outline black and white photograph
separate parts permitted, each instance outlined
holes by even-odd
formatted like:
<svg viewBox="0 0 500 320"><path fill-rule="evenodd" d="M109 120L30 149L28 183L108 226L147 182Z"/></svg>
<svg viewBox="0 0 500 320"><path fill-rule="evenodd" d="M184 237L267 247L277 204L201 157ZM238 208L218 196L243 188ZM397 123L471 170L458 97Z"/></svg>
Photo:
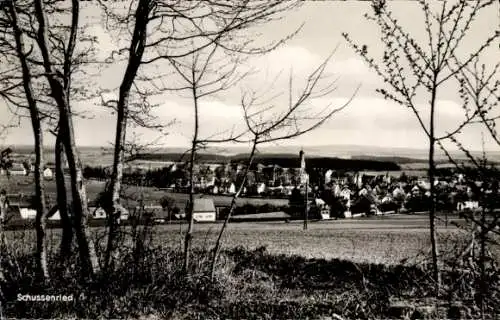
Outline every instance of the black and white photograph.
<svg viewBox="0 0 500 320"><path fill-rule="evenodd" d="M500 1L494 0L79 0L0 0L0 319L236 319L499 319L500 311L500 136L496 128L500 120Z"/></svg>

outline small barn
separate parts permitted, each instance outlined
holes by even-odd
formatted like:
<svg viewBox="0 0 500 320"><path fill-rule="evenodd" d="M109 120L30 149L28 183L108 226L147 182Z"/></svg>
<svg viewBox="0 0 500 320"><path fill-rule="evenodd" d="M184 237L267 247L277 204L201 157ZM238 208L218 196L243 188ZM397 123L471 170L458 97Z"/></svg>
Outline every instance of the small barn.
<svg viewBox="0 0 500 320"><path fill-rule="evenodd" d="M213 199L209 198L198 198L194 199L193 208L193 219L197 222L201 222L216 221L216 210L214 204Z"/></svg>

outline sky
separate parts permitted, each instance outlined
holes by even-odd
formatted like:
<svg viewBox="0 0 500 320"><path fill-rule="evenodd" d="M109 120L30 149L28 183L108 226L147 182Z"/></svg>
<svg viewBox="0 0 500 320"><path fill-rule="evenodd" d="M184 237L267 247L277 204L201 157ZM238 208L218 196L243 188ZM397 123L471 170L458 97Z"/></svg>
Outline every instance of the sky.
<svg viewBox="0 0 500 320"><path fill-rule="evenodd" d="M316 112L327 106L333 108L342 106L356 93L350 104L337 113L320 128L293 140L279 142L283 145L350 145L392 147L426 148L427 140L416 118L410 110L383 99L374 89L385 87L378 77L347 43L341 35L345 31L357 44L366 44L369 52L378 58L382 53L377 25L362 16L371 10L366 1L308 1L279 20L257 28L258 36L256 41L264 44L281 39L303 25L298 34L274 51L263 56L249 57L244 66L253 70L252 75L227 92L200 100L200 135L204 137L244 126L240 101L243 90L253 90L271 96L282 94L274 101L281 109L286 105L288 98L288 75L293 74L293 87L292 94L296 94L307 77L333 52L325 72L329 77L324 80L325 85L337 78L336 90L327 95L311 101L304 112ZM164 123L175 122L166 135L151 130L131 128L128 133L137 134L143 142L155 141L163 147L184 147L189 145L193 132L193 105L188 93L174 92L153 99L158 105L154 112L159 122ZM87 146L109 146L113 140L116 120L111 112L94 101L77 103L77 108L89 110L90 119L74 119L77 144ZM464 118L455 86L443 86L437 97L437 132L442 135L448 130L453 130ZM390 1L389 7L405 29L415 36L417 41L425 40L423 17L416 3L411 1ZM463 44L464 51L475 48L499 27L499 3L492 10L476 18ZM481 149L483 130L486 149L494 150L498 147L489 139L485 130L478 124L463 131L459 138L464 145L475 150ZM12 129L0 140L0 144L32 144L33 139L29 121L22 119L18 127ZM118 63L100 72L95 85L118 87L125 69L123 64ZM116 47L116 38L96 22L90 31L99 39L100 56L105 57ZM90 23L97 20L100 15L99 9L90 2L84 2L85 19ZM498 40L481 60L489 67L498 62ZM0 100L0 123L5 124L12 117ZM418 108L424 112L429 98L424 95L418 95ZM46 144L53 144L53 138L47 133ZM166 80L176 84L180 83L172 77Z"/></svg>

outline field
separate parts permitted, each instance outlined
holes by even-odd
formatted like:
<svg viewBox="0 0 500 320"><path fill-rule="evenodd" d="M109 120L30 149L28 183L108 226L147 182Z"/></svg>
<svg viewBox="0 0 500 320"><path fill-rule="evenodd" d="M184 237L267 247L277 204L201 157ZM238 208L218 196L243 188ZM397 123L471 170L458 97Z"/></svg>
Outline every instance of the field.
<svg viewBox="0 0 500 320"><path fill-rule="evenodd" d="M94 286L75 282L73 274L58 278L46 292L84 292L87 298L65 309L49 308L49 304L29 304L16 302L16 292L32 292L27 261L21 264L28 275L24 280L14 282L15 292L6 297L5 314L12 317L35 318L84 318L185 319L330 319L333 313L342 315L343 319L401 319L400 309L394 306L391 299L398 298L416 305L430 306L425 297L434 289L425 262L428 255L429 242L426 217L398 215L382 217L310 223L307 231L302 230L302 223L234 223L229 226L217 272L217 279L215 283L208 280L210 250L221 224L195 224L192 278L185 280L182 276L182 240L186 225L162 225L154 228L153 241L141 255L123 255L115 272L107 275ZM445 254L468 238L454 226L439 224L439 238L441 253ZM34 230L5 232L12 251L33 250L35 239ZM454 291L462 299L469 301L472 282L469 278L459 279L452 273L444 273L447 283L459 282L464 285ZM48 235L51 240L51 256L58 252L60 229L50 229ZM102 247L105 241L103 228L91 228ZM133 242L129 239L122 243L124 253L134 249ZM433 318L446 318L445 310L441 306ZM415 318L424 318L414 311Z"/></svg>
<svg viewBox="0 0 500 320"><path fill-rule="evenodd" d="M426 252L430 246L427 218L423 217L400 216L394 217L374 218L310 222L306 231L302 230L302 222L298 221L290 223L279 222L265 223L230 223L225 242L227 247L232 248L240 245L250 250L264 246L272 254L298 255L307 258L330 259L338 258L359 262L391 264L398 264L403 260L411 260ZM195 246L202 248L211 248L221 224L197 224L195 228ZM172 247L180 246L180 225L163 225L156 228L156 244ZM464 238L464 233L453 226L440 225L439 232L440 240L445 247L451 246L460 238ZM182 226L183 232L187 226Z"/></svg>
<svg viewBox="0 0 500 320"><path fill-rule="evenodd" d="M253 222L231 223L228 228L225 240L225 248L232 248L242 246L246 249L251 250L261 247L266 247L267 251L272 254L298 255L306 258L327 259L345 259L350 261L392 265L399 264L402 260L411 261L426 253L430 245L428 230L428 222L426 216L411 216L401 215L347 220L338 220L309 222L307 231L302 230L302 221L295 221L290 223L280 222ZM154 228L153 241L155 245L176 249L181 249L184 233L187 228L187 224L173 224L169 225L159 225ZM200 249L208 249L212 247L222 224L218 223L195 224L194 239L194 246ZM439 235L441 243L446 247L451 247L465 237L465 233L450 224L447 228L440 222L439 227ZM27 237L34 240L34 231L10 231L11 237L18 239ZM53 239L52 244L57 245L60 234L60 229L51 229L48 236ZM97 236L104 234L104 229L100 227L92 228L93 233Z"/></svg>

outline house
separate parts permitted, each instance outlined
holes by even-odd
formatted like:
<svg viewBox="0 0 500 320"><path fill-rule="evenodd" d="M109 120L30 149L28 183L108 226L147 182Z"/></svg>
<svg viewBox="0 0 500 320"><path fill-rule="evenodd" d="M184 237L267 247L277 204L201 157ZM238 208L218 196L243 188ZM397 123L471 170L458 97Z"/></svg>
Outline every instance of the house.
<svg viewBox="0 0 500 320"><path fill-rule="evenodd" d="M47 167L43 170L43 177L46 179L51 179L53 177L53 173L51 169Z"/></svg>
<svg viewBox="0 0 500 320"><path fill-rule="evenodd" d="M55 211L49 218L48 216L48 220L54 221L58 221L61 220L60 214L58 209L57 211Z"/></svg>
<svg viewBox="0 0 500 320"><path fill-rule="evenodd" d="M216 219L216 212L214 204L213 199L209 198L198 198L194 199L193 208L193 218L196 222L200 222L215 221Z"/></svg>
<svg viewBox="0 0 500 320"><path fill-rule="evenodd" d="M27 175L27 172L25 167L20 163L13 163L11 168L8 171L10 175Z"/></svg>
<svg viewBox="0 0 500 320"><path fill-rule="evenodd" d="M265 192L266 191L266 187L265 183L260 183L257 187L257 194L261 194Z"/></svg>
<svg viewBox="0 0 500 320"><path fill-rule="evenodd" d="M100 206L89 206L89 211L92 215L93 220L94 219L106 219L107 215L106 216L106 211ZM129 216L129 211L121 205L121 211L120 220L127 220Z"/></svg>
<svg viewBox="0 0 500 320"><path fill-rule="evenodd" d="M324 200L317 198L315 198L314 201L314 206L318 211L318 212L320 219L325 220L331 219L330 218L330 207L326 204Z"/></svg>
<svg viewBox="0 0 500 320"><path fill-rule="evenodd" d="M228 189L228 193L231 194L235 194L236 192L236 187L234 183L231 183Z"/></svg>
<svg viewBox="0 0 500 320"><path fill-rule="evenodd" d="M340 197L345 199L346 200L350 200L351 196L351 192L349 188L343 188L340 192Z"/></svg>
<svg viewBox="0 0 500 320"><path fill-rule="evenodd" d="M218 194L219 192L219 187L216 185L212 185L214 186L209 187L210 192L213 194Z"/></svg>
<svg viewBox="0 0 500 320"><path fill-rule="evenodd" d="M101 207L97 207L92 211L92 217L95 219L104 219L106 218L106 214L105 210Z"/></svg>
<svg viewBox="0 0 500 320"><path fill-rule="evenodd" d="M7 199L9 206L13 210L18 210L22 219L36 219L36 211L34 205L33 197L27 196L20 194L11 194L7 195Z"/></svg>
<svg viewBox="0 0 500 320"><path fill-rule="evenodd" d="M461 202L457 203L457 209L458 211L469 210L474 210L479 208L479 202L477 201L463 201L465 202Z"/></svg>
<svg viewBox="0 0 500 320"><path fill-rule="evenodd" d="M332 175L334 172L334 171L330 169L325 172L325 176L324 178L325 184L329 184L332 180Z"/></svg>

